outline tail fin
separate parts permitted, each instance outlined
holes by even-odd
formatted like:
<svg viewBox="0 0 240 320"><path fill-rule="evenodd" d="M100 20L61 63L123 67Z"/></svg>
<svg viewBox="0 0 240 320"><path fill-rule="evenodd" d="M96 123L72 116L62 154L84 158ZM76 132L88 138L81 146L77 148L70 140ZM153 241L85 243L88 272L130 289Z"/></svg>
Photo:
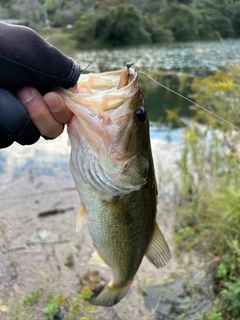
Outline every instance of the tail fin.
<svg viewBox="0 0 240 320"><path fill-rule="evenodd" d="M128 283L122 286L117 286L111 281L100 293L97 297L93 299L92 304L95 305L99 305L107 307L110 307L116 304L123 298L130 288L132 281L128 282Z"/></svg>

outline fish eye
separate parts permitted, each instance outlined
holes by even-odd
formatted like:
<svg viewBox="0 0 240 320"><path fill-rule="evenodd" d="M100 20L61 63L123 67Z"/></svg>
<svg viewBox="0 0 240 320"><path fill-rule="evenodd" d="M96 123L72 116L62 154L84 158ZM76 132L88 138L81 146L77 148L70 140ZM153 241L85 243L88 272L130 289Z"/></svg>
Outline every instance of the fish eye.
<svg viewBox="0 0 240 320"><path fill-rule="evenodd" d="M138 122L143 123L146 119L147 114L146 113L146 109L144 107L140 107L136 112L136 117L138 121Z"/></svg>

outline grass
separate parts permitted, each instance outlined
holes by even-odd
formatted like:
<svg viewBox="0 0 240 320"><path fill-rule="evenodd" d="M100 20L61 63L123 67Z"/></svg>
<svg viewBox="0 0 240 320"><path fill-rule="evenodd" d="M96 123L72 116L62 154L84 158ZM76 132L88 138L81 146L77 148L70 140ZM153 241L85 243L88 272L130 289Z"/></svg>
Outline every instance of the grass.
<svg viewBox="0 0 240 320"><path fill-rule="evenodd" d="M61 28L58 29L54 28L49 29L45 28L42 29L37 32L46 40L50 43L55 46L59 49L65 54L71 56L74 51L76 50L77 46L77 42L72 38L71 33L71 29L69 30L65 30Z"/></svg>
<svg viewBox="0 0 240 320"><path fill-rule="evenodd" d="M4 301L0 298L0 319L9 320L54 320L58 319L73 320L93 320L94 318L95 307L91 303L91 299L93 295L93 292L87 285L83 286L79 284L79 291L71 294L72 295L67 295L62 292L58 292L57 288L58 280L58 275L56 278L46 274L43 270L36 266L36 272L40 277L42 281L42 284L39 290L33 291L28 294L23 293L20 297L11 293L8 297L4 295ZM67 255L69 267L73 264L73 255Z"/></svg>
<svg viewBox="0 0 240 320"><path fill-rule="evenodd" d="M67 255L64 265L65 263L65 267L66 266L70 268L74 266L74 257L72 252L71 252Z"/></svg>
<svg viewBox="0 0 240 320"><path fill-rule="evenodd" d="M240 319L240 200L240 174L239 131L234 130L229 124L199 110L198 110L191 126L185 129L184 136L184 148L182 157L178 164L181 172L181 204L176 214L175 231L176 229L175 240L178 254L183 251L191 251L199 255L219 261L215 271L215 298L212 304L212 308L202 315L201 319L221 320L223 319ZM240 81L239 77L240 65L224 73L217 73L205 79L196 79L193 85L196 102L205 106L209 110L236 126L240 125Z"/></svg>
<svg viewBox="0 0 240 320"><path fill-rule="evenodd" d="M95 307L90 302L93 293L88 286L81 287L80 293L74 295L70 297L65 295L61 292L59 292L54 295L46 288L41 292L37 291L31 292L29 296L24 296L17 304L14 296L11 295L8 300L8 305L4 305L0 299L0 318L4 315L6 320L53 320L57 319L74 320L93 320L94 318ZM39 315L35 316L35 312L37 309L37 314L42 314L40 319Z"/></svg>
<svg viewBox="0 0 240 320"><path fill-rule="evenodd" d="M24 304L27 305L31 306L32 305L37 304L42 296L42 293L39 291L36 291L32 292L29 296L24 299Z"/></svg>

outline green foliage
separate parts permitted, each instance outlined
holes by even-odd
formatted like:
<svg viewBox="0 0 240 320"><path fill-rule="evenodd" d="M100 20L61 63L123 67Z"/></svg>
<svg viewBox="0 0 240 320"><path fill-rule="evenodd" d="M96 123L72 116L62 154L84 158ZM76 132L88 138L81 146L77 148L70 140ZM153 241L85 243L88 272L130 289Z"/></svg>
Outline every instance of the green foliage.
<svg viewBox="0 0 240 320"><path fill-rule="evenodd" d="M222 320L223 318L222 317L222 313L220 312L214 312L214 313L210 315L209 320Z"/></svg>
<svg viewBox="0 0 240 320"><path fill-rule="evenodd" d="M10 296L7 306L3 304L0 298L0 313L5 313L7 317L6 320L24 320L28 319L35 320L39 319L30 314L28 310L29 306L37 305L38 309L42 311L43 315L40 319L47 320L53 320L63 318L63 308L64 310L64 320L94 320L95 307L90 303L93 293L89 287L87 285L81 289L80 293L75 295L72 297L67 297L60 293L56 294L55 296L46 288L47 291L43 290L43 294L38 291L33 292L27 297L23 297L17 304L14 300L14 296ZM44 296L48 297L47 303L45 300L45 305L46 306L42 307L42 302L44 302ZM41 297L41 306L39 306L40 299Z"/></svg>
<svg viewBox="0 0 240 320"><path fill-rule="evenodd" d="M94 320L95 307L90 303L94 292L87 286L82 287L79 293L73 294L71 296L67 296L60 292L56 292L56 285L55 280L49 277L40 268L36 267L37 270L43 281L44 286L41 286L41 291L34 291L28 296L23 295L19 302L15 296L11 295L9 296L7 305L0 298L0 314L4 313L8 320L24 320L28 319L35 320L39 319L39 312L42 314L41 319L46 320L62 319L64 313L64 320ZM38 311L38 316L34 317L32 313L35 307Z"/></svg>
<svg viewBox="0 0 240 320"><path fill-rule="evenodd" d="M61 9L57 9L54 13L53 17L52 26L55 27L61 27L62 25L60 10Z"/></svg>
<svg viewBox="0 0 240 320"><path fill-rule="evenodd" d="M1 0L1 5L4 7L8 7L12 2L12 0Z"/></svg>
<svg viewBox="0 0 240 320"><path fill-rule="evenodd" d="M200 105L204 105L207 109L216 114L222 118L237 126L240 125L240 110L238 107L239 95L240 83L240 79L238 74L240 70L240 66L230 69L229 73L225 74L220 72L215 73L213 76L203 79L195 79L192 87L195 92L197 92L197 100ZM208 123L212 127L220 126L222 130L227 131L232 128L225 122L221 121L214 117L209 118L209 115L204 111L199 111L197 116ZM233 80L235 77L235 81Z"/></svg>
<svg viewBox="0 0 240 320"><path fill-rule="evenodd" d="M49 15L54 14L55 10L56 11L58 7L58 1L56 0L45 0L45 7L47 11L47 12Z"/></svg>
<svg viewBox="0 0 240 320"><path fill-rule="evenodd" d="M74 257L71 251L67 256L65 262L65 266L70 267L70 268L74 266Z"/></svg>
<svg viewBox="0 0 240 320"><path fill-rule="evenodd" d="M120 5L112 7L107 14L98 20L96 27L96 37L101 43L110 44L111 46L128 45L140 44L145 43L150 41L150 36L146 31L143 26L143 21L139 11L134 6L125 4L127 5Z"/></svg>
<svg viewBox="0 0 240 320"><path fill-rule="evenodd" d="M66 298L61 294L63 293L59 293L56 297L51 299L47 304L43 310L43 311L45 315L44 320L54 320L59 313L60 312L60 308L64 303L66 300Z"/></svg>
<svg viewBox="0 0 240 320"><path fill-rule="evenodd" d="M9 298L7 309L6 309L8 317L7 316L7 320L25 320L26 318L26 310L24 302L24 298L19 301L19 303L14 303L14 297L11 295Z"/></svg>
<svg viewBox="0 0 240 320"><path fill-rule="evenodd" d="M96 32L97 24L100 19L102 19L102 14L96 14L84 12L80 14L78 19L75 21L73 31L73 38L77 41L80 48L86 46L94 46L96 42Z"/></svg>
<svg viewBox="0 0 240 320"><path fill-rule="evenodd" d="M186 4L187 5L192 4L192 0L177 0L178 3Z"/></svg>
<svg viewBox="0 0 240 320"><path fill-rule="evenodd" d="M231 37L234 35L232 25L232 20L231 22L232 17L231 12L229 8L226 4L220 2L214 1L204 0L199 2L196 8L197 18L197 26L199 37L205 39L217 39L219 34L223 38L227 37Z"/></svg>
<svg viewBox="0 0 240 320"><path fill-rule="evenodd" d="M167 28L171 30L175 38L175 40L180 41L185 40L189 40L193 39L196 34L196 19L194 11L188 6L184 4L179 4L175 3L162 12L162 19L164 23L164 25L168 27Z"/></svg>
<svg viewBox="0 0 240 320"><path fill-rule="evenodd" d="M38 291L35 291L31 293L30 296L26 297L24 300L24 304L27 305L33 305L37 303L38 303L38 302L42 296L42 293Z"/></svg>
<svg viewBox="0 0 240 320"><path fill-rule="evenodd" d="M240 298L240 279L235 278L231 278L230 281L225 282L224 285L227 288L221 291L222 299L224 303L227 307L226 309L230 314L233 318L238 319L240 318L240 302L239 304Z"/></svg>
<svg viewBox="0 0 240 320"><path fill-rule="evenodd" d="M63 28L70 24L75 24L74 37L78 42L80 47L90 47L106 45L109 46L132 45L148 43L159 43L163 42L205 39L213 39L240 36L240 2L232 0L151 0L147 1L143 0L104 0L100 1L86 0L36 0L32 1L22 0L4 0L1 3L8 16L12 18L21 18L21 23L26 24L36 29L42 28L46 21L50 21L50 27Z"/></svg>
<svg viewBox="0 0 240 320"><path fill-rule="evenodd" d="M222 258L222 260L217 269L217 272L216 277L221 280L225 283L228 279L236 279L239 277L240 271L240 242L237 240L233 240L230 244L230 250Z"/></svg>
<svg viewBox="0 0 240 320"><path fill-rule="evenodd" d="M39 31L40 35L50 43L60 49L64 54L68 55L72 55L72 54L77 47L77 41L73 39L72 38L71 31L64 29L66 30L61 29L55 30L57 29L50 29L44 28Z"/></svg>
<svg viewBox="0 0 240 320"><path fill-rule="evenodd" d="M79 294L74 297L70 299L66 297L64 297L61 293L56 296L49 301L44 309L45 316L44 320L54 320L58 314L60 314L61 307L67 304L69 309L68 313L64 319L69 320L94 320L93 314L95 311L95 307L90 303L93 293L89 287L85 286L81 290L80 294Z"/></svg>
<svg viewBox="0 0 240 320"><path fill-rule="evenodd" d="M233 7L233 17L232 19L233 27L235 31L236 36L240 36L240 2L236 2Z"/></svg>
<svg viewBox="0 0 240 320"><path fill-rule="evenodd" d="M184 149L179 165L182 182L182 205L179 209L176 216L176 242L179 253L183 250L197 250L198 253L215 255L219 262L215 276L217 297L211 310L203 314L203 319L239 319L240 315L240 234L239 230L240 220L240 178L239 174L240 164L240 156L238 151L239 133L234 132L229 124L201 110L197 110L195 118L191 126L185 129L184 136ZM194 80L193 89L196 95L196 102L231 123L239 126L240 81L239 76L240 65L229 70L226 74L219 72L208 78Z"/></svg>
<svg viewBox="0 0 240 320"><path fill-rule="evenodd" d="M144 15L143 18L143 24L146 31L150 36L150 40L152 43L156 43L173 42L174 40L174 36L172 31L163 24L159 16L160 15L156 15L150 14L152 15Z"/></svg>
<svg viewBox="0 0 240 320"><path fill-rule="evenodd" d="M94 319L93 314L95 310L94 306L90 304L90 301L93 295L93 293L89 287L85 286L81 289L81 293L74 298L71 302L70 306L69 307L69 314L66 319L67 320L79 320L79 315L79 314L83 314L85 312L89 313L89 315L80 319L85 320L92 320Z"/></svg>
<svg viewBox="0 0 240 320"><path fill-rule="evenodd" d="M174 37L172 31L161 23L160 15L156 14L146 15L147 14L142 15L138 9L132 5L127 4L123 5L121 4L109 8L105 13L101 12L90 13L82 12L74 24L73 34L73 38L78 41L79 47L90 46L92 47L97 46L118 46L135 45L147 43L170 42L174 40Z"/></svg>

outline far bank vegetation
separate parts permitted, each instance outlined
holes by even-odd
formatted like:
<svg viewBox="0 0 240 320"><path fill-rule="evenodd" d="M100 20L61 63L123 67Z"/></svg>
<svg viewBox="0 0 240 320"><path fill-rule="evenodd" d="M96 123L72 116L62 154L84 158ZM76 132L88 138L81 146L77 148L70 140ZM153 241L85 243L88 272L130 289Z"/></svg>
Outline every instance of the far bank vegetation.
<svg viewBox="0 0 240 320"><path fill-rule="evenodd" d="M0 19L17 19L20 23L33 28L38 31L43 28L60 28L68 32L69 36L73 38L77 42L79 47L87 47L112 46L163 43L177 41L202 40L210 40L222 38L231 38L240 36L240 0L151 0L147 1L141 0L137 1L133 0L128 1L124 0L105 0L101 1L93 0L34 0L30 1L24 0L2 0L0 7Z"/></svg>

